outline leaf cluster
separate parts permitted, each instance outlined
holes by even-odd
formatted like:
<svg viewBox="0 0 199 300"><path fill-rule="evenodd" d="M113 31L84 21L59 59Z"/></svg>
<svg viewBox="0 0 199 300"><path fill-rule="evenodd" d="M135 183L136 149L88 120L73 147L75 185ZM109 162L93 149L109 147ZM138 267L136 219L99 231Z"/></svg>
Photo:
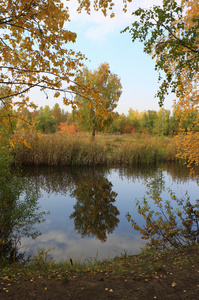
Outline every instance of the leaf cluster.
<svg viewBox="0 0 199 300"><path fill-rule="evenodd" d="M186 71L187 80L193 80L198 72L199 54L199 37L198 33L199 27L199 20L197 10L194 16L190 15L189 10L185 10L182 6L178 5L176 1L172 0L163 1L163 6L154 6L149 9L139 9L132 13L132 15L139 19L137 20L122 32L129 31L133 42L137 40L141 41L144 46L144 52L151 55L153 59L156 59L155 68L159 73L160 86L156 95L159 99L160 106L163 106L165 95L168 94L170 89L179 97L180 95L184 95L185 91L183 88L183 76ZM186 24L188 23L187 18L189 21L189 26ZM164 73L164 77L162 76L162 72Z"/></svg>

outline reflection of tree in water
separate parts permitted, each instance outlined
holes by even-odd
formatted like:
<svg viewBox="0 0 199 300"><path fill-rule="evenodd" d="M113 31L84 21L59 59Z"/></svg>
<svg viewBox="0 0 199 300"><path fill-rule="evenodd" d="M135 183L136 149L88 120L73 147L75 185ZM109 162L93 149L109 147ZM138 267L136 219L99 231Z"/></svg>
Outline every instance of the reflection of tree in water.
<svg viewBox="0 0 199 300"><path fill-rule="evenodd" d="M112 233L116 226L118 226L119 220L118 216L119 212L116 206L112 205L116 200L117 193L112 190L112 183L108 181L104 176L96 176L92 177L88 177L82 178L77 182L75 187L71 194L72 197L76 197L77 202L74 206L74 211L69 218L74 219L75 228L83 237L87 235L90 236L90 235L95 236L103 242L107 240L107 234Z"/></svg>
<svg viewBox="0 0 199 300"><path fill-rule="evenodd" d="M46 214L45 212L40 210L38 203L39 194L34 190L27 186L26 180L22 179L18 173L11 173L10 167L8 162L2 163L2 159L1 154L4 157L0 152L0 221L0 264L7 262L14 262L18 259L22 258L23 254L18 253L20 243L22 237L28 237L35 238L42 233L37 230L36 225L42 221Z"/></svg>
<svg viewBox="0 0 199 300"><path fill-rule="evenodd" d="M124 167L111 168L104 166L95 166L95 168L87 167L73 167L75 168L67 167L59 167L61 168L53 167L38 167L24 168L24 176L28 178L28 182L32 189L37 189L41 191L45 191L49 194L54 193L65 194L73 190L75 185L77 181L81 180L82 175L84 177L95 175L93 176L100 176L104 177L112 174L112 172L117 172L120 179L130 180L133 182L137 180L150 180L154 178L157 173L161 169L171 175L174 182L186 182L189 178L189 171L187 174L183 166L178 164L162 164L158 167L157 165L151 166L147 165L143 166L136 166L138 167L132 165Z"/></svg>

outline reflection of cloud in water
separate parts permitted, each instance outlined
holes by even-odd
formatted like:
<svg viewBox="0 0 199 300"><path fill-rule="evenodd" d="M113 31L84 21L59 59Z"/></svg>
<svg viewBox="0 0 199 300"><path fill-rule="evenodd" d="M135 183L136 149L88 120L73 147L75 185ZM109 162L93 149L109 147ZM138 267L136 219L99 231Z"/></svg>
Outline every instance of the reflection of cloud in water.
<svg viewBox="0 0 199 300"><path fill-rule="evenodd" d="M56 231L50 231L46 234L44 234L35 240L22 239L22 245L28 244L27 254L36 255L38 251L44 248L47 250L50 248L55 248L50 252L56 262L68 260L66 258L72 257L76 261L80 260L83 261L87 258L96 258L100 260L107 258L112 258L118 255L119 257L125 250L129 254L136 254L140 252L140 248L144 246L144 241L140 238L139 234L132 230L133 234L123 235L122 237L116 233L109 235L106 243L102 243L98 240L94 238L74 238L74 236Z"/></svg>
<svg viewBox="0 0 199 300"><path fill-rule="evenodd" d="M137 209L135 205L137 199L142 200L146 190L145 180L150 181L160 175L165 179L165 188L172 186L172 190L181 196L183 190L188 191L191 197L197 198L198 186L194 181L192 182L181 167L177 171L177 180L173 178L176 173L176 166L170 169L150 168L138 168L132 167L116 169L99 168L55 169L47 169L43 171L40 169L41 174L33 173L30 182L31 187L36 185L44 194L40 202L41 206L51 214L46 217L46 221L37 227L44 234L35 240L28 239L22 239L22 245L28 245L27 254L36 255L39 250L53 248L52 255L57 262L71 257L75 260L98 257L98 259L111 258L117 255L121 255L125 251L130 254L135 254L140 252L140 247L144 247L145 242L140 237L139 232L133 230L131 223L128 222L125 216L128 211L139 225L144 224L144 219L137 213ZM114 200L108 195L113 195L117 201L108 201L120 212L114 216L119 217L120 222L113 222L113 226L103 227L104 233L111 232L107 236L106 242L102 243L94 237L102 231L101 226L97 232L92 230L88 226L90 219L97 220L103 210L107 212L107 217L101 219L101 225L107 219L109 225L111 209L107 209L106 203L106 199ZM73 220L79 220L80 216L79 212L81 212L84 227L79 226ZM70 216L76 211L75 219L70 219ZM97 195L90 200L87 194ZM75 198L71 197L72 191L77 193ZM80 238L82 233L87 234L84 238ZM98 197L96 196L104 194L104 198ZM111 192L118 194L116 198ZM165 199L169 198L163 192ZM105 187L101 184L106 181ZM95 212L94 218L91 214ZM79 230L89 228L89 230ZM86 236L90 233L90 237Z"/></svg>

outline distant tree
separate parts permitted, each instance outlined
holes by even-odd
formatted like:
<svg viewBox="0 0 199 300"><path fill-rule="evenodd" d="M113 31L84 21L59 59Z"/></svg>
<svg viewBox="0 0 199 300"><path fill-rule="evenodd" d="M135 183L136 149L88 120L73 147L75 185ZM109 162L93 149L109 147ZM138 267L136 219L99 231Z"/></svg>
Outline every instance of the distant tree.
<svg viewBox="0 0 199 300"><path fill-rule="evenodd" d="M121 114L121 115L117 113L116 113L111 124L109 125L108 130L109 133L116 133L123 134L125 131L125 127L127 123L127 116L126 118L125 114Z"/></svg>
<svg viewBox="0 0 199 300"><path fill-rule="evenodd" d="M62 122L61 110L58 103L56 103L51 111L51 114L54 119L55 119L56 125L56 130L59 125L61 121Z"/></svg>
<svg viewBox="0 0 199 300"><path fill-rule="evenodd" d="M170 111L162 108L157 112L157 117L154 123L154 126L153 133L161 135L169 135L170 131Z"/></svg>
<svg viewBox="0 0 199 300"><path fill-rule="evenodd" d="M61 120L62 122L66 122L69 114L68 111L64 111L64 109L61 109Z"/></svg>
<svg viewBox="0 0 199 300"><path fill-rule="evenodd" d="M44 108L42 107L40 108L40 112L38 117L36 119L37 122L35 126L36 126L36 129L41 131L43 133L54 133L56 130L56 123L55 119L52 115L50 109L48 105L47 104Z"/></svg>
<svg viewBox="0 0 199 300"><path fill-rule="evenodd" d="M147 112L144 112L141 120L141 130L145 132L146 131L151 134L153 133L154 126L157 119L157 112L152 110L148 110Z"/></svg>
<svg viewBox="0 0 199 300"><path fill-rule="evenodd" d="M131 125L136 129L134 130L139 131L140 129L141 124L140 123L143 113L139 113L138 110L133 110L130 108L128 112L127 118L128 118L130 125Z"/></svg>
<svg viewBox="0 0 199 300"><path fill-rule="evenodd" d="M97 70L91 71L87 69L89 68L84 68L82 72L80 72L76 78L76 82L75 93L76 93L75 102L78 108L78 117L77 121L81 129L92 131L92 135L95 136L96 130L102 131L110 122L112 119L113 111L116 106L122 92L122 88L120 80L116 74L112 74L109 67L108 63L102 63Z"/></svg>

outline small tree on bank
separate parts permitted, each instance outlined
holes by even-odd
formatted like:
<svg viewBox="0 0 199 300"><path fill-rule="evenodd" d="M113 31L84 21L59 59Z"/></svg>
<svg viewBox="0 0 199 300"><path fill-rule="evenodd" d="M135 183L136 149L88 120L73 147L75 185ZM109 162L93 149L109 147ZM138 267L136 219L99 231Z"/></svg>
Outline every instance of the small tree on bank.
<svg viewBox="0 0 199 300"><path fill-rule="evenodd" d="M75 103L78 108L78 118L77 120L80 128L85 130L92 131L92 136L96 136L95 135L96 130L100 131L104 129L108 125L109 125L112 119L113 111L116 107L122 92L122 88L121 83L119 77L115 74L111 73L108 63L102 63L97 70L91 71L86 68L83 69L76 78L76 86L74 91L76 92Z"/></svg>

